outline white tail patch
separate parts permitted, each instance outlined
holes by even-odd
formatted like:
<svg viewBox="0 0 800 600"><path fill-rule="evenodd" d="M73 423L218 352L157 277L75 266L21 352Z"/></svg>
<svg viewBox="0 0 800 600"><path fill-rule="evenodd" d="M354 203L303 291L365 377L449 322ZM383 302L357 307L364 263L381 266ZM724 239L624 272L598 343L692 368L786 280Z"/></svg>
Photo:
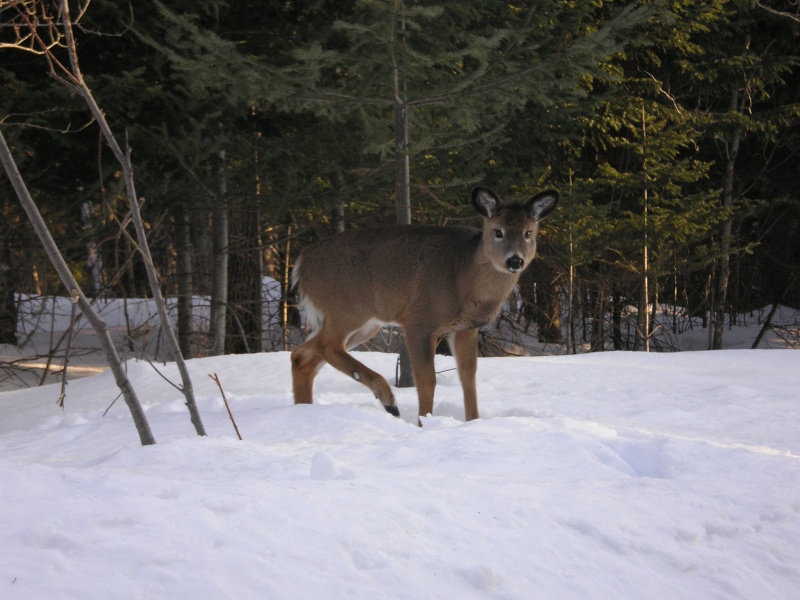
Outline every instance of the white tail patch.
<svg viewBox="0 0 800 600"><path fill-rule="evenodd" d="M308 332L308 339L311 339L319 330L324 320L324 315L314 304L310 297L303 293L301 282L301 270L302 260L298 259L295 263L291 277L291 287L300 293L300 298L299 307L301 312L301 316L305 318L305 321Z"/></svg>
<svg viewBox="0 0 800 600"><path fill-rule="evenodd" d="M305 315L306 326L307 326L309 339L318 333L324 320L324 313L321 312L308 297L301 297L300 306L301 313Z"/></svg>

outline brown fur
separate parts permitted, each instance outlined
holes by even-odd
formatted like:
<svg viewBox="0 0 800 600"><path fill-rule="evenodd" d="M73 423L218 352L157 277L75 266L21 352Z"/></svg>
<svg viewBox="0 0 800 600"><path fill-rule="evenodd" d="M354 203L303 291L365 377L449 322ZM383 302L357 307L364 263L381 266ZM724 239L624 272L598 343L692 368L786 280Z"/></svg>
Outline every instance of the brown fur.
<svg viewBox="0 0 800 600"><path fill-rule="evenodd" d="M525 202L505 205L493 194L482 187L473 191L473 205L484 218L483 231L465 227L395 226L349 231L315 243L303 249L293 276L316 332L292 352L292 372L295 403L311 403L314 376L325 361L370 388L387 410L396 414L395 398L386 380L346 352L374 336L384 322L403 327L419 399L419 417L432 413L435 383L434 350L439 340L447 336L456 361L463 388L466 420L479 418L475 380L477 364L477 335L480 327L492 321L535 254L538 223L554 209L558 199L556 192L545 192Z"/></svg>

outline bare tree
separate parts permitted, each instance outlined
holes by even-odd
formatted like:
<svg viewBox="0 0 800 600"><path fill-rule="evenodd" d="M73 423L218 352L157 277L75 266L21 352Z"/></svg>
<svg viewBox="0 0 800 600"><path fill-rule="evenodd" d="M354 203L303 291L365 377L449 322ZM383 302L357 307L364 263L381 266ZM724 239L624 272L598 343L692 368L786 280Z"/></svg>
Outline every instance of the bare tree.
<svg viewBox="0 0 800 600"><path fill-rule="evenodd" d="M73 29L73 22L67 0L60 0L55 13L51 13L45 3L35 0L12 0L6 3L7 10L16 12L13 21L16 40L0 44L0 47L11 47L42 55L46 58L51 76L82 98L99 126L105 140L122 169L133 224L136 232L137 248L143 258L148 280L164 333L181 376L182 382L181 390L185 398L192 422L198 435L205 435L204 427L195 402L192 383L170 323L160 286L160 277L152 259L135 188L130 148L122 149L112 131L101 109L84 79L79 63ZM65 64L53 51L57 48L65 49L68 54L69 64ZM91 0L84 0L79 7L78 20L85 14Z"/></svg>
<svg viewBox="0 0 800 600"><path fill-rule="evenodd" d="M63 283L72 295L73 299L97 333L117 384L132 415L142 445L151 445L156 443L143 410L114 346L107 325L94 309L75 280L66 262L52 237L19 172L1 129L0 130L0 159L13 187L47 254Z"/></svg>

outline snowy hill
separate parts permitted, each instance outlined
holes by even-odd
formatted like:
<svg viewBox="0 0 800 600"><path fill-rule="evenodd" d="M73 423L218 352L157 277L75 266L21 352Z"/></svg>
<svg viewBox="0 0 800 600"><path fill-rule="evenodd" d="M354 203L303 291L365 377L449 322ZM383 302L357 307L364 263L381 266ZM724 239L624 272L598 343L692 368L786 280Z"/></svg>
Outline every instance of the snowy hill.
<svg viewBox="0 0 800 600"><path fill-rule="evenodd" d="M0 394L0 597L27 599L186 598L288 599L471 598L543 599L700 598L795 599L800 594L800 353L787 349L663 354L604 353L562 357L480 359L478 372L481 420L464 424L460 387L450 357L437 357L438 380L435 414L417 428L415 390L396 390L402 419L390 417L363 387L326 366L317 380L315 406L292 406L288 353L220 357L188 361L209 438L195 437L180 393L145 363L129 362L129 371L159 444L142 448L123 401L114 402L117 392L109 372L69 383L64 411L55 406L59 385ZM360 357L392 382L396 357L372 352ZM211 372L218 373L245 441L236 438ZM178 380L172 364L163 373Z"/></svg>

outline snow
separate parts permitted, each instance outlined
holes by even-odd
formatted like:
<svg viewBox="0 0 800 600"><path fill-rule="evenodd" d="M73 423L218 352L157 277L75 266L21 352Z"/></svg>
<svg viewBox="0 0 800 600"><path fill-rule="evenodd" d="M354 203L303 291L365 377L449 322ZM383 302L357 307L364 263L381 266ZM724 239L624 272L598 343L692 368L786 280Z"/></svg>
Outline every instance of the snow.
<svg viewBox="0 0 800 600"><path fill-rule="evenodd" d="M396 389L402 419L387 415L365 387L326 366L317 378L314 406L293 406L288 352L188 360L208 438L196 437L180 393L146 362L128 361L127 368L159 444L143 448L109 372L69 382L64 410L55 405L60 385L0 393L0 599L52 599L163 598L412 599L796 599L800 595L800 353L794 350L728 350L662 354L606 353L528 358L485 358L479 360L478 387L482 419L464 424L461 390L451 357L437 356L438 382L434 414L417 427L415 390ZM358 358L393 382L396 355L357 352ZM207 375L217 373L244 441L238 441L217 385ZM176 367L158 366L171 381L179 381Z"/></svg>

